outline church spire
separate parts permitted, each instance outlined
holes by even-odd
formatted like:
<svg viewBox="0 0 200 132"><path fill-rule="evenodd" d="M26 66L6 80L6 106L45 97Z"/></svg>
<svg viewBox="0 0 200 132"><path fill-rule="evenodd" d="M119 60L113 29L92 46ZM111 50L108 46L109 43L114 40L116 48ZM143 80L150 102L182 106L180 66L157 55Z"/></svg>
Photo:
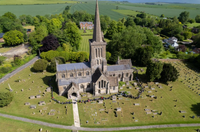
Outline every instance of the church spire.
<svg viewBox="0 0 200 132"><path fill-rule="evenodd" d="M95 15L94 26L93 37L93 41L100 42L102 42L101 28L100 23L99 9L98 4L98 0L96 0L96 6Z"/></svg>

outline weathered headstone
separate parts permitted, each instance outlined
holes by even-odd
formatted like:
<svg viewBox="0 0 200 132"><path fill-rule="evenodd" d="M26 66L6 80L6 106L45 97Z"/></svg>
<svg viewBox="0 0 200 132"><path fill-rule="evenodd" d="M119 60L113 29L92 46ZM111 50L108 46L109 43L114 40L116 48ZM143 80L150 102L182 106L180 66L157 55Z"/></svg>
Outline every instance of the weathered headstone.
<svg viewBox="0 0 200 132"><path fill-rule="evenodd" d="M121 111L121 108L116 108L116 111Z"/></svg>
<svg viewBox="0 0 200 132"><path fill-rule="evenodd" d="M35 98L41 98L41 95L36 95Z"/></svg>
<svg viewBox="0 0 200 132"><path fill-rule="evenodd" d="M29 104L31 103L28 102L24 103L24 105L31 105Z"/></svg>
<svg viewBox="0 0 200 132"><path fill-rule="evenodd" d="M51 92L51 88L49 86L47 89L46 87L46 92Z"/></svg>
<svg viewBox="0 0 200 132"><path fill-rule="evenodd" d="M98 100L99 105L100 104L103 104L103 100Z"/></svg>
<svg viewBox="0 0 200 132"><path fill-rule="evenodd" d="M112 100L116 100L116 96L112 96Z"/></svg>
<svg viewBox="0 0 200 132"><path fill-rule="evenodd" d="M35 96L30 96L29 99L35 99Z"/></svg>
<svg viewBox="0 0 200 132"><path fill-rule="evenodd" d="M40 105L46 105L45 101L41 101L37 103Z"/></svg>
<svg viewBox="0 0 200 132"><path fill-rule="evenodd" d="M31 105L30 108L32 109L36 109L36 105Z"/></svg>
<svg viewBox="0 0 200 132"><path fill-rule="evenodd" d="M135 106L139 106L141 104L137 103L134 103Z"/></svg>

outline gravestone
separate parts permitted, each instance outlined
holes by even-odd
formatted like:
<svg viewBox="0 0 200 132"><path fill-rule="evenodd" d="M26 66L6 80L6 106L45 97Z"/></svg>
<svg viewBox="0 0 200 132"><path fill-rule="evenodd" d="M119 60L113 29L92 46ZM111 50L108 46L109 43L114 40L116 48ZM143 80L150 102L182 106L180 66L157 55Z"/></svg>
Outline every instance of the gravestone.
<svg viewBox="0 0 200 132"><path fill-rule="evenodd" d="M36 109L36 105L32 105L31 104L30 109Z"/></svg>
<svg viewBox="0 0 200 132"><path fill-rule="evenodd" d="M103 104L103 100L98 100L98 104Z"/></svg>
<svg viewBox="0 0 200 132"><path fill-rule="evenodd" d="M148 93L152 93L152 91L148 91Z"/></svg>
<svg viewBox="0 0 200 132"><path fill-rule="evenodd" d="M46 91L47 92L51 92L51 88L50 87L46 88L45 92Z"/></svg>
<svg viewBox="0 0 200 132"><path fill-rule="evenodd" d="M29 99L35 99L35 96L30 96Z"/></svg>
<svg viewBox="0 0 200 132"><path fill-rule="evenodd" d="M134 83L135 88L137 85L137 83Z"/></svg>
<svg viewBox="0 0 200 132"><path fill-rule="evenodd" d="M151 114L153 112L146 112L146 114Z"/></svg>
<svg viewBox="0 0 200 132"><path fill-rule="evenodd" d="M24 105L31 105L29 104L31 103L28 102L24 103Z"/></svg>
<svg viewBox="0 0 200 132"><path fill-rule="evenodd" d="M181 111L183 110L179 111L181 113L186 113L186 111Z"/></svg>
<svg viewBox="0 0 200 132"><path fill-rule="evenodd" d="M143 87L146 88L148 88L148 86Z"/></svg>
<svg viewBox="0 0 200 132"><path fill-rule="evenodd" d="M158 83L160 82L155 82L156 85L160 84Z"/></svg>
<svg viewBox="0 0 200 132"><path fill-rule="evenodd" d="M116 108L116 111L121 111L121 108Z"/></svg>
<svg viewBox="0 0 200 132"><path fill-rule="evenodd" d="M36 95L35 98L41 98L41 95Z"/></svg>
<svg viewBox="0 0 200 132"><path fill-rule="evenodd" d="M151 88L151 90L155 90L155 88Z"/></svg>
<svg viewBox="0 0 200 132"><path fill-rule="evenodd" d="M143 109L146 111L150 111L150 109Z"/></svg>
<svg viewBox="0 0 200 132"><path fill-rule="evenodd" d="M101 109L98 111L105 111L105 109Z"/></svg>
<svg viewBox="0 0 200 132"><path fill-rule="evenodd" d="M40 105L46 105L45 101L41 101L37 103Z"/></svg>
<svg viewBox="0 0 200 132"><path fill-rule="evenodd" d="M141 104L137 103L134 103L135 106L139 106Z"/></svg>
<svg viewBox="0 0 200 132"><path fill-rule="evenodd" d="M112 100L116 100L117 99L116 96L112 96Z"/></svg>
<svg viewBox="0 0 200 132"><path fill-rule="evenodd" d="M126 85L129 85L129 82L126 82Z"/></svg>

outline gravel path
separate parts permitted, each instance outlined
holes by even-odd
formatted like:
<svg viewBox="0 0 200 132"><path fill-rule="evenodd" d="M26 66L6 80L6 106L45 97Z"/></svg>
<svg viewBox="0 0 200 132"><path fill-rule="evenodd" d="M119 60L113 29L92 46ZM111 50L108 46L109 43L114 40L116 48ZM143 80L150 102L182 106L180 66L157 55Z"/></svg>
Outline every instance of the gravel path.
<svg viewBox="0 0 200 132"><path fill-rule="evenodd" d="M165 128L182 127L193 127L200 126L200 123L186 124L173 124L161 125L157 125L141 126L126 127L112 128L88 128L82 127L68 126L55 124L49 123L44 122L30 119L14 116L9 115L5 114L1 114L0 112L0 116L16 120L18 120L22 121L36 124L50 127L65 129L73 130L90 131L111 131L126 130L130 130L143 129L160 128Z"/></svg>
<svg viewBox="0 0 200 132"><path fill-rule="evenodd" d="M39 58L37 55L36 57L32 59L32 60L20 67L10 73L9 73L2 78L0 79L0 83L4 82L5 81L17 73L29 66L39 59Z"/></svg>

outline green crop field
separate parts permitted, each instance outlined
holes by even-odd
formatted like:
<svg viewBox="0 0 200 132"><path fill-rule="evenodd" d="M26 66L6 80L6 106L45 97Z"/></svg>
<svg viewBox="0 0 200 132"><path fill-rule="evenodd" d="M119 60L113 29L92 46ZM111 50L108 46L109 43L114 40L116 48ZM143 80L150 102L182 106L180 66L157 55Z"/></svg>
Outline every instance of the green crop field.
<svg viewBox="0 0 200 132"><path fill-rule="evenodd" d="M145 92L142 95L140 99L136 100L122 97L117 97L121 100L112 101L114 100L104 100L104 104L100 104L93 102L85 104L79 104L79 113L81 121L82 126L91 127L118 127L131 126L157 124L167 124L192 123L196 123L200 122L200 118L197 117L197 115L200 115L199 110L200 106L199 102L200 98L199 94L200 92L200 74L190 69L186 65L179 61L177 62L170 62L179 70L180 74L179 79L175 82L170 82L169 86L165 84L159 84L163 88L159 88L156 84L152 83L148 83L149 88L145 88ZM139 92L133 86L131 90L128 86L124 86L120 91L126 91L135 96ZM115 109L121 107L122 111L117 112L117 118L114 113ZM145 72L139 72L141 78L145 78ZM152 95L156 96L158 98L151 98ZM134 103L139 103L139 106L135 106ZM143 84L143 86L147 86L147 84ZM180 111L184 111L184 113L180 113ZM158 114L162 111L162 115ZM190 118L195 115L195 118ZM156 89L150 89L154 87ZM147 68L143 68L144 70ZM173 88L169 87L173 86ZM134 115L132 114L134 111ZM88 123L85 122L88 121Z"/></svg>
<svg viewBox="0 0 200 132"><path fill-rule="evenodd" d="M3 132L38 132L41 127L44 130L42 131L55 132L71 132L71 130L67 130L55 128L48 127L40 125L29 123L24 122L20 121L7 118L1 117L0 118L0 123L1 121L0 126L1 130L0 131Z"/></svg>
<svg viewBox="0 0 200 132"><path fill-rule="evenodd" d="M65 108L66 105L64 105L58 104L51 100L51 96L50 92L45 92L45 90L48 86L48 82L51 77L56 74L47 72L45 73L33 73L29 67L28 67L23 70L12 77L8 80L3 83L0 84L0 92L9 92L8 88L9 88L8 84L11 84L10 85L13 90L14 98L10 105L6 107L0 108L0 113L10 114L13 115L32 119L39 120L52 123L68 125L72 125L73 123L72 105L68 105L67 104L67 108ZM60 101L64 101L68 100L64 97L60 96L58 96L56 92L54 92L54 97ZM31 109L30 110L29 105L25 105L23 104L29 101L30 105L35 105L38 107L35 109ZM37 95L41 95L41 98L31 99L28 98L31 96L35 96ZM38 105L39 100L40 101L45 101L46 105L42 105L42 106ZM54 84L55 91L57 90L56 84ZM67 113L66 114L66 109L67 109ZM20 82L17 80L21 80ZM43 94L44 92L44 96L42 96Z"/></svg>
<svg viewBox="0 0 200 132"><path fill-rule="evenodd" d="M47 14L49 15L62 13L67 5L71 5L69 4L49 4L45 5L0 5L0 15L2 15L7 12L11 12L15 14L18 18L21 15L25 14L26 15L30 15L34 16L39 15L43 15L43 16Z"/></svg>
<svg viewBox="0 0 200 132"><path fill-rule="evenodd" d="M154 15L159 16L162 14L163 14L167 17L172 17L176 16L178 17L181 12L186 11L190 12L190 18L195 18L197 14L198 15L199 15L200 9L200 4L195 5L193 4L181 4L183 5L175 4L164 4L163 6L155 5L136 4L117 4L115 5L119 7L119 10L125 10L142 11L146 12L146 13ZM198 5L199 7L196 6Z"/></svg>
<svg viewBox="0 0 200 132"><path fill-rule="evenodd" d="M113 3L109 2L99 2L99 7L100 15L107 15L111 17L111 19L117 20L117 21L122 18L124 17L128 17L125 15L121 14L114 11L112 10L115 9L116 9L116 7ZM74 4L71 8L70 12L73 13L76 11L85 11L93 15L95 14L95 2L86 2L88 3L84 3Z"/></svg>
<svg viewBox="0 0 200 132"><path fill-rule="evenodd" d="M17 5L15 4L20 5L31 4L29 5L34 4L50 4L65 3L77 3L77 1L69 0L0 0L0 5Z"/></svg>

